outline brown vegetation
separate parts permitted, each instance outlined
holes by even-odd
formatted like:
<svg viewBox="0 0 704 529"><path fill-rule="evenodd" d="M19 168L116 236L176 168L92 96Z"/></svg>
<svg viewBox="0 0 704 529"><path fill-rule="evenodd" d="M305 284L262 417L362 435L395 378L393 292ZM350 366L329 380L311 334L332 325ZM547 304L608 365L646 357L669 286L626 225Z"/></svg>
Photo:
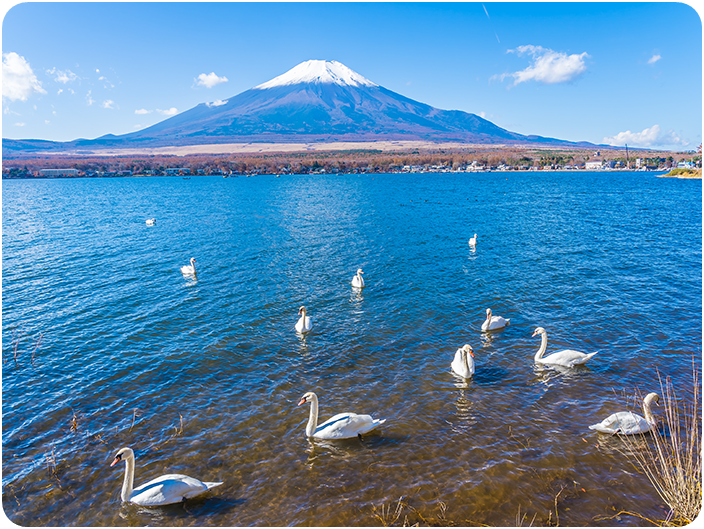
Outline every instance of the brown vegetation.
<svg viewBox="0 0 704 529"><path fill-rule="evenodd" d="M285 174L386 172L444 170L463 170L472 164L489 169L504 166L516 170L574 168L583 167L585 162L591 160L608 160L617 162L619 167L633 166L634 156L640 156L651 166L669 167L685 154L674 156L656 151L642 151L636 155L631 151L628 161L624 150L614 149L603 150L598 154L588 149L551 149L545 148L450 144L424 144L417 146L383 143L371 143L366 148L344 149L342 145L335 145L326 150L321 146L312 146L308 150L292 151L259 149L263 152L246 152L245 146L238 150L231 146L231 152L190 154L186 155L164 154L129 154L109 156L94 154L64 156L44 155L8 157L3 160L3 178L35 176L42 169L70 168L78 170L81 176L163 175L168 168L185 168L192 174ZM260 145L248 144L250 150Z"/></svg>

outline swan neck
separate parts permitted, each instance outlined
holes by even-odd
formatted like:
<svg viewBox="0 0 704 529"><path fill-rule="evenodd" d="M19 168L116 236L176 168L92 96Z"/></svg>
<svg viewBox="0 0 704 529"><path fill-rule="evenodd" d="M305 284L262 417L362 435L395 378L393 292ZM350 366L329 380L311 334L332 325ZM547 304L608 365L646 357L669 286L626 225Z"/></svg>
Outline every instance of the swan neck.
<svg viewBox="0 0 704 529"><path fill-rule="evenodd" d="M651 425L655 425L656 422L654 417L651 411L651 403L647 401L644 401L643 406L643 410L645 418L647 423Z"/></svg>
<svg viewBox="0 0 704 529"><path fill-rule="evenodd" d="M547 346L547 333L542 333L541 338L541 344L535 356L535 361L540 361L540 360L543 356L546 350Z"/></svg>
<svg viewBox="0 0 704 529"><path fill-rule="evenodd" d="M314 394L311 400L311 405L310 409L309 420L306 429L306 434L308 437L312 437L317 427L318 417L318 402L317 398Z"/></svg>
<svg viewBox="0 0 704 529"><path fill-rule="evenodd" d="M123 484L121 493L121 497L122 501L129 501L133 491L133 487L135 467L135 460L133 456L125 458L125 471Z"/></svg>

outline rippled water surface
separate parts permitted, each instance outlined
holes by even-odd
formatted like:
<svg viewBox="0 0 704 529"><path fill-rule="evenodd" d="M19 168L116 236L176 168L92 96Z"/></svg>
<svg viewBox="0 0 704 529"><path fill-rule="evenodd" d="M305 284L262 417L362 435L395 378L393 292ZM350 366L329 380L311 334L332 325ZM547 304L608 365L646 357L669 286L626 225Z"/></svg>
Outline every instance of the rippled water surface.
<svg viewBox="0 0 704 529"><path fill-rule="evenodd" d="M560 525L642 525L640 518L599 520L622 509L661 520L667 513L649 482L626 461L622 440L598 435L587 427L619 409L638 409L634 394L660 390L656 375L670 376L678 389L691 389L693 357L700 366L702 338L702 181L659 178L647 173L580 172L390 175L78 179L3 182L2 295L3 336L2 449L3 509L17 525L143 526L380 525L381 505L394 507L402 496L408 523L515 525L519 510L540 525L555 520L555 495ZM136 485L172 471L224 484L201 498L165 508L146 509L120 503L124 465L109 467L116 450L131 445L137 457ZM306 390L318 393L321 420L345 410L387 419L375 435L336 443L306 440L307 406L295 406ZM531 336L537 325L548 330L548 353L567 348L598 353L587 365L567 372L536 367L533 358L540 340ZM449 372L454 352L466 342L474 347L477 374L466 383ZM487 307L512 321L506 330L485 335L480 328ZM299 306L306 305L315 328L303 338L293 330ZM368 284L360 293L349 284L360 266ZM195 256L198 279L183 277L179 270ZM477 232L476 252L466 241Z"/></svg>

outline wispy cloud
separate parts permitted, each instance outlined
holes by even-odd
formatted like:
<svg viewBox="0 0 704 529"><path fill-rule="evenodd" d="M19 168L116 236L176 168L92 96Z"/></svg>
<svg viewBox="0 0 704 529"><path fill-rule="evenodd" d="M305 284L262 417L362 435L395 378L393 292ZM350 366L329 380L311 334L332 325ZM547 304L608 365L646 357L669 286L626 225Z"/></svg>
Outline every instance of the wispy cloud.
<svg viewBox="0 0 704 529"><path fill-rule="evenodd" d="M546 84L552 84L568 82L573 80L585 72L587 68L585 60L590 57L586 52L568 55L564 52L559 52L539 46L525 45L512 50L508 50L507 53L515 53L520 56L531 56L531 63L526 69L512 73L496 75L491 78L503 81L507 77L514 77L514 86L523 82L534 81Z"/></svg>
<svg viewBox="0 0 704 529"><path fill-rule="evenodd" d="M20 127L24 127L26 124L23 122L18 122L13 125Z"/></svg>
<svg viewBox="0 0 704 529"><path fill-rule="evenodd" d="M77 75L69 70L63 71L53 68L49 70L46 70L46 74L54 77L55 82L58 82L63 84L67 84L68 82L72 82L80 78Z"/></svg>
<svg viewBox="0 0 704 529"><path fill-rule="evenodd" d="M142 115L151 113L152 112L151 110L143 109L136 109L134 113L138 115Z"/></svg>
<svg viewBox="0 0 704 529"><path fill-rule="evenodd" d="M86 101L88 106L91 106L94 102L95 104L95 100L93 100L91 95L92 91L93 90L88 90L88 92L86 96Z"/></svg>
<svg viewBox="0 0 704 529"><path fill-rule="evenodd" d="M656 124L639 132L631 132L630 130L616 134L615 136L603 138L603 143L615 146L623 146L627 144L631 146L650 148L678 145L683 146L688 145L688 142L684 141L673 131L662 131L659 125Z"/></svg>
<svg viewBox="0 0 704 529"><path fill-rule="evenodd" d="M221 83L228 82L228 80L225 76L221 77L217 76L213 71L209 74L202 73L194 80L198 86L203 86L207 88L211 88L216 85Z"/></svg>
<svg viewBox="0 0 704 529"><path fill-rule="evenodd" d="M114 101L110 100L106 100L101 104L102 108L111 109L115 108L114 107Z"/></svg>
<svg viewBox="0 0 704 529"><path fill-rule="evenodd" d="M660 60L662 58L659 54L655 54L648 60L648 64L653 64Z"/></svg>
<svg viewBox="0 0 704 529"><path fill-rule="evenodd" d="M158 109L156 109L156 112L162 114L162 115L171 116L176 115L179 111L174 107L171 108L166 110Z"/></svg>
<svg viewBox="0 0 704 529"><path fill-rule="evenodd" d="M47 93L42 87L36 76L32 70L28 61L23 57L14 52L3 53L2 72L2 97L11 101L19 100L26 101L31 94L35 92L43 94Z"/></svg>
<svg viewBox="0 0 704 529"><path fill-rule="evenodd" d="M206 103L206 106L210 107L214 107L221 106L227 104L228 101L226 99L225 101L221 100L217 100L215 101Z"/></svg>

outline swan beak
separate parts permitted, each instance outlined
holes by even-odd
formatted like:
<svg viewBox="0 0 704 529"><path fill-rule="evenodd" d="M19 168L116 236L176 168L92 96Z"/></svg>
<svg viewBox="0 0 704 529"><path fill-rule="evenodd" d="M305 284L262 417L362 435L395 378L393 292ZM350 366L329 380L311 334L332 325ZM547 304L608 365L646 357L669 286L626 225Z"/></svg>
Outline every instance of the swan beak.
<svg viewBox="0 0 704 529"><path fill-rule="evenodd" d="M532 337L535 337L537 335L537 331L535 331L532 335Z"/></svg>
<svg viewBox="0 0 704 529"><path fill-rule="evenodd" d="M470 349L469 353L472 357L473 359L474 357L473 350L472 352Z"/></svg>
<svg viewBox="0 0 704 529"><path fill-rule="evenodd" d="M116 456L110 466L112 467L113 466L121 461L121 457L120 455Z"/></svg>
<svg viewBox="0 0 704 529"><path fill-rule="evenodd" d="M301 398L301 399L297 405L298 406L300 406L306 403L306 399L305 398Z"/></svg>

